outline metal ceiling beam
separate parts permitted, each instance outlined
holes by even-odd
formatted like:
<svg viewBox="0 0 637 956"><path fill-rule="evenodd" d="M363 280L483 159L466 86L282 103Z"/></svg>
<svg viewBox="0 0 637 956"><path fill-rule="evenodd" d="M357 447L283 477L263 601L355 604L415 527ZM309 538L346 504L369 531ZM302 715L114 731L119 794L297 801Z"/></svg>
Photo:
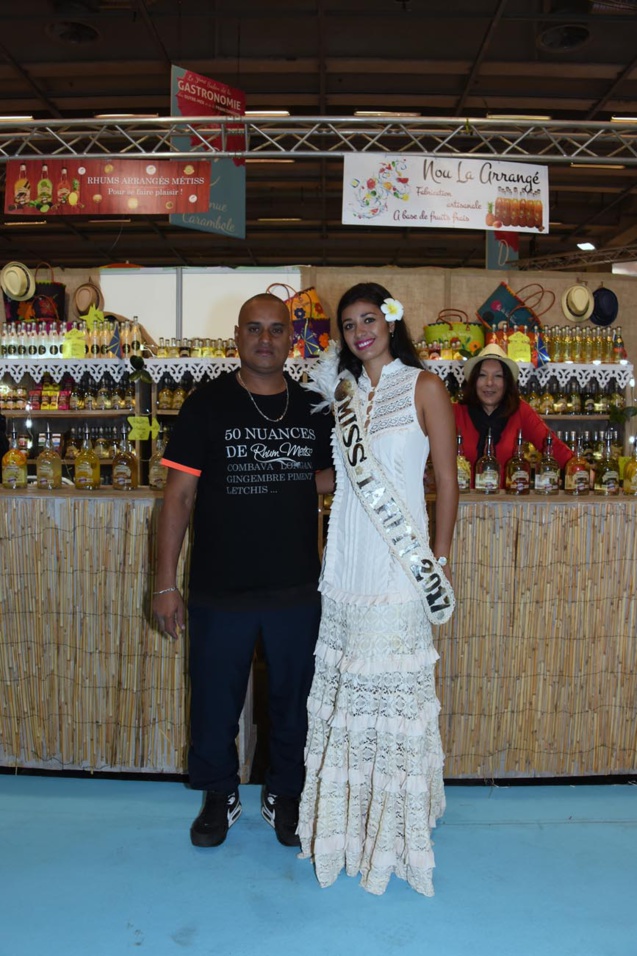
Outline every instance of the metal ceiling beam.
<svg viewBox="0 0 637 956"><path fill-rule="evenodd" d="M272 158L293 157L301 159L337 158L350 154L371 152L436 155L443 158L521 161L553 165L584 164L637 166L637 124L594 123L558 121L544 122L446 118L404 119L375 119L344 117L292 117L273 120L226 117L184 119L165 117L148 119L39 121L0 124L0 161L18 158L162 158L249 157ZM226 150L228 126L245 128L245 150ZM173 145L176 136L191 138L190 150L182 150Z"/></svg>

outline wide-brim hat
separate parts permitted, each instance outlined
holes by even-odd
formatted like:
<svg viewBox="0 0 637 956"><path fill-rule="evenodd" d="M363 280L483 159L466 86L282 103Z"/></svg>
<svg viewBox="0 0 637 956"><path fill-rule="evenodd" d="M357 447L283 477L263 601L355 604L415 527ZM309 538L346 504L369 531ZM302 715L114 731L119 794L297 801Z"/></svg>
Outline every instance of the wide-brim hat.
<svg viewBox="0 0 637 956"><path fill-rule="evenodd" d="M7 297L16 301L24 301L33 297L35 293L36 285L34 273L24 264L16 261L11 261L5 265L0 274L0 286Z"/></svg>
<svg viewBox="0 0 637 956"><path fill-rule="evenodd" d="M102 312L104 307L104 298L101 288L90 279L78 287L75 292L73 299L75 308L79 316L86 315L92 306Z"/></svg>
<svg viewBox="0 0 637 956"><path fill-rule="evenodd" d="M519 377L519 367L518 363L511 359L497 343L490 343L483 348L478 354L467 360L464 364L463 368L465 379L468 380L474 370L480 363L486 359L496 359L509 368L515 382L517 382Z"/></svg>
<svg viewBox="0 0 637 956"><path fill-rule="evenodd" d="M594 307L594 301L593 294L587 286L581 284L577 284L566 289L562 296L561 304L564 316L571 321L577 323L585 321L591 317Z"/></svg>
<svg viewBox="0 0 637 956"><path fill-rule="evenodd" d="M614 322L618 315L619 307L617 296L613 291L603 286L601 286L593 292L594 308L590 318L592 323L599 326L608 326Z"/></svg>

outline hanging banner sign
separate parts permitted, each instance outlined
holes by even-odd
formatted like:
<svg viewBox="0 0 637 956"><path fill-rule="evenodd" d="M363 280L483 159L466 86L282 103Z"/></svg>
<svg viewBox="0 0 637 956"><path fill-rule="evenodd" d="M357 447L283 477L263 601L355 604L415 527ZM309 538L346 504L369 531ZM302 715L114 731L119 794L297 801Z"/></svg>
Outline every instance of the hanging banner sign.
<svg viewBox="0 0 637 956"><path fill-rule="evenodd" d="M523 232L548 233L548 171L546 166L485 160L438 158L430 155L418 156L364 153L347 155L344 161L342 220L343 224L431 228L456 228Z"/></svg>
<svg viewBox="0 0 637 956"><path fill-rule="evenodd" d="M43 217L80 215L96 217L116 214L143 215L207 210L210 185L210 163L204 160L192 161L112 159L89 159L69 160L10 160L6 166L5 214Z"/></svg>
<svg viewBox="0 0 637 956"><path fill-rule="evenodd" d="M186 228L217 233L238 238L245 238L245 207L246 203L245 159L220 158L211 162L209 201L206 210L170 216L170 223ZM188 70L173 65L171 69L171 111L173 116L194 117L243 115L245 111L245 96L244 92ZM228 132L226 144L228 150L243 150L245 143L243 127L227 127ZM187 150L200 141L196 136L173 137L172 143L182 150ZM214 149L222 149L221 133L206 138Z"/></svg>

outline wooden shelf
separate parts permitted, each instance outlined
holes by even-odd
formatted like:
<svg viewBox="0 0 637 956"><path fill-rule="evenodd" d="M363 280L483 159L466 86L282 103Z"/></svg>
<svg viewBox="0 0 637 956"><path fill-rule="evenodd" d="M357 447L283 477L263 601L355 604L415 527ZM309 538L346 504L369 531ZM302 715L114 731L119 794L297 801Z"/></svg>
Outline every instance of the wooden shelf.
<svg viewBox="0 0 637 956"><path fill-rule="evenodd" d="M575 415L567 413L553 413L539 416L545 420L587 421L608 421L610 413L606 414L575 414Z"/></svg>
<svg viewBox="0 0 637 956"><path fill-rule="evenodd" d="M8 419L30 418L35 419L50 418L54 419L85 418L117 418L132 415L134 414L134 409L85 410L30 410L22 409L2 410L0 413Z"/></svg>

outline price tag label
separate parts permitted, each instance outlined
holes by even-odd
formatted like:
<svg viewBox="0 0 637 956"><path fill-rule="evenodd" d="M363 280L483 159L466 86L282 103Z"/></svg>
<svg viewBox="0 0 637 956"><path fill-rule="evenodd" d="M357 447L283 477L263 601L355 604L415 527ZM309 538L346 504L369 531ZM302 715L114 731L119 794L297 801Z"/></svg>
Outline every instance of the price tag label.
<svg viewBox="0 0 637 956"><path fill-rule="evenodd" d="M157 437L160 427L158 420L154 417L152 419L142 416L128 416L127 419L131 427L128 437L130 441L143 441L152 436L153 440Z"/></svg>
<svg viewBox="0 0 637 956"><path fill-rule="evenodd" d="M84 359L86 355L86 344L84 332L79 329L70 329L65 332L62 344L62 357L70 359Z"/></svg>
<svg viewBox="0 0 637 956"><path fill-rule="evenodd" d="M517 362L531 363L531 345L529 337L525 333L517 331L508 337L508 347L507 351L508 357Z"/></svg>

